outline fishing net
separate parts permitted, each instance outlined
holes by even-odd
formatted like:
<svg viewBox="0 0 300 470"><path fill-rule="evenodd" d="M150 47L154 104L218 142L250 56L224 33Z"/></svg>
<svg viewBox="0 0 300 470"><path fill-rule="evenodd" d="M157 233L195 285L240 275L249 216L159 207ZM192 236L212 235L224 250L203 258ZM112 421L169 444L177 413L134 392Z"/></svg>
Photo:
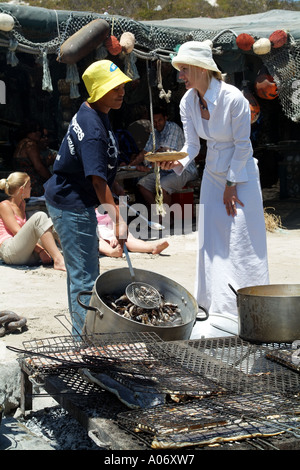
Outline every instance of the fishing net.
<svg viewBox="0 0 300 470"><path fill-rule="evenodd" d="M291 44L285 47L272 51L263 58L263 61L272 77L273 77L278 89L279 97L283 110L286 116L295 122L299 122L300 118L300 41L291 41Z"/></svg>
<svg viewBox="0 0 300 470"><path fill-rule="evenodd" d="M38 54L43 62L44 76L43 89L51 91L51 81L47 61L47 54L58 54L60 46L73 34L93 20L101 18L109 24L111 34L119 39L123 32L132 32L135 37L135 49L130 55L140 59L165 61L170 63L171 57L179 44L191 40L211 40L213 44L213 52L215 57L222 57L224 51L232 50L236 52L236 45L235 40L237 36L234 30L228 29L222 31L198 30L190 30L186 28L160 27L135 21L125 17L118 16L102 15L94 13L75 12L71 13L53 10L49 12L55 16L54 26L52 30L52 38L40 43L31 41L22 35L22 27L17 18L4 8L0 7L0 11L13 16L15 23L14 29L9 32L0 31L0 45L7 48L7 61L13 66L17 64L16 51ZM289 33L287 44L277 49L272 48L270 53L259 56L273 78L278 88L279 96L283 111L288 118L295 122L300 121L300 79L300 41L294 39ZM244 56L255 53L248 52Z"/></svg>

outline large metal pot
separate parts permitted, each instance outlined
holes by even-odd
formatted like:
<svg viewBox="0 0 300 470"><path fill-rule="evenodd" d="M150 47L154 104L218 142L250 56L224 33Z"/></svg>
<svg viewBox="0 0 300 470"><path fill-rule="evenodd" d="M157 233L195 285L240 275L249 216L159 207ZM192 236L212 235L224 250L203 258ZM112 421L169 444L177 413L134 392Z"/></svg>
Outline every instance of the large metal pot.
<svg viewBox="0 0 300 470"><path fill-rule="evenodd" d="M238 289L236 292L232 286L229 287L235 292L237 297L238 317L238 331L241 338L250 342L261 343L281 343L283 342L290 343L300 338L300 284L278 284L276 285L269 285L255 286Z"/></svg>
<svg viewBox="0 0 300 470"><path fill-rule="evenodd" d="M98 277L91 292L84 291L79 293L77 299L80 305L88 310L83 330L83 334L107 333L122 332L154 332L165 341L189 339L194 325L199 308L205 311L205 317L198 320L206 320L208 316L208 312L202 307L198 307L197 303L193 296L184 288L174 281L166 277L156 273L138 269L134 270L136 281L142 281L150 284L157 289L164 297L166 302L178 303L183 321L183 325L173 326L155 326L145 325L124 317L115 312L106 305L102 300L102 296L109 294L124 294L126 286L131 282L130 272L128 268L121 268L107 271ZM80 299L81 295L91 295L89 306L84 305Z"/></svg>

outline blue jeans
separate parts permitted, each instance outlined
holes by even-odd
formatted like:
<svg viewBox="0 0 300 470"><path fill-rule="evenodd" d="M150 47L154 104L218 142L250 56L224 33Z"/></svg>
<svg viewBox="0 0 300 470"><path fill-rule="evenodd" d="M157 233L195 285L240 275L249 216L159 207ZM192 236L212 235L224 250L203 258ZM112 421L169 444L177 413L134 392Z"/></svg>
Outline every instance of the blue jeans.
<svg viewBox="0 0 300 470"><path fill-rule="evenodd" d="M96 232L97 225L97 221L94 208L88 208L81 210L72 210L58 209L54 207L47 202L47 207L49 215L60 240L67 272L67 282L68 304L73 326L73 333L82 331L87 310L80 306L77 300L78 293L82 291L91 291L99 274L99 261L98 240ZM89 305L90 296L84 295L79 297L84 305Z"/></svg>

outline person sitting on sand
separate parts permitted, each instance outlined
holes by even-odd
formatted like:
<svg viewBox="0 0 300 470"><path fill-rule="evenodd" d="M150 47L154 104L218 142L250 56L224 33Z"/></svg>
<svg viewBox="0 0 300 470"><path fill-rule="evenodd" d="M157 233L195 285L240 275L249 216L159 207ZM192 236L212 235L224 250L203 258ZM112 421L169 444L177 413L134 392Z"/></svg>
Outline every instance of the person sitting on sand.
<svg viewBox="0 0 300 470"><path fill-rule="evenodd" d="M100 214L96 208L96 215L98 223L97 230L99 241L99 252L104 255L111 257L122 257L123 251L115 236L114 231L113 222L109 215L110 214ZM126 244L127 249L132 252L159 254L169 246L168 242L164 240L152 241L146 241L136 238L129 232Z"/></svg>
<svg viewBox="0 0 300 470"><path fill-rule="evenodd" d="M44 264L53 264L54 269L64 271L66 270L63 256L57 246L52 231L52 221L45 212L39 211L35 213L27 220L25 211L26 207L25 199L29 198L31 193L31 181L28 173L18 172L14 172L9 175L7 179L0 179L0 189L4 191L9 198L0 203L0 257L7 265L34 265L41 261Z"/></svg>

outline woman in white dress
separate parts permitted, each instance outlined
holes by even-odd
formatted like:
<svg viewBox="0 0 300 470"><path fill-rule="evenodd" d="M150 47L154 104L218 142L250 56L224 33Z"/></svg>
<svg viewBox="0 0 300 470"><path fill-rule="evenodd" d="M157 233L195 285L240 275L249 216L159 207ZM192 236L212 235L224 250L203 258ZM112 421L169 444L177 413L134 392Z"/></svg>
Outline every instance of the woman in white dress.
<svg viewBox="0 0 300 470"><path fill-rule="evenodd" d="M204 306L210 313L237 315L237 298L228 286L229 282L235 289L249 286L269 283L267 255L266 234L258 166L254 158L250 137L251 118L249 104L239 89L223 81L222 76L212 56L212 49L208 42L189 41L180 47L177 56L173 57L172 64L179 72L179 78L184 81L187 91L180 102L180 111L185 137L185 144L182 150L189 155L183 159L175 162L165 162L160 165L165 169L173 168L179 175L198 154L200 149L200 138L207 140L207 152L205 168L202 180L200 197L198 234L199 240L195 294L198 304Z"/></svg>

